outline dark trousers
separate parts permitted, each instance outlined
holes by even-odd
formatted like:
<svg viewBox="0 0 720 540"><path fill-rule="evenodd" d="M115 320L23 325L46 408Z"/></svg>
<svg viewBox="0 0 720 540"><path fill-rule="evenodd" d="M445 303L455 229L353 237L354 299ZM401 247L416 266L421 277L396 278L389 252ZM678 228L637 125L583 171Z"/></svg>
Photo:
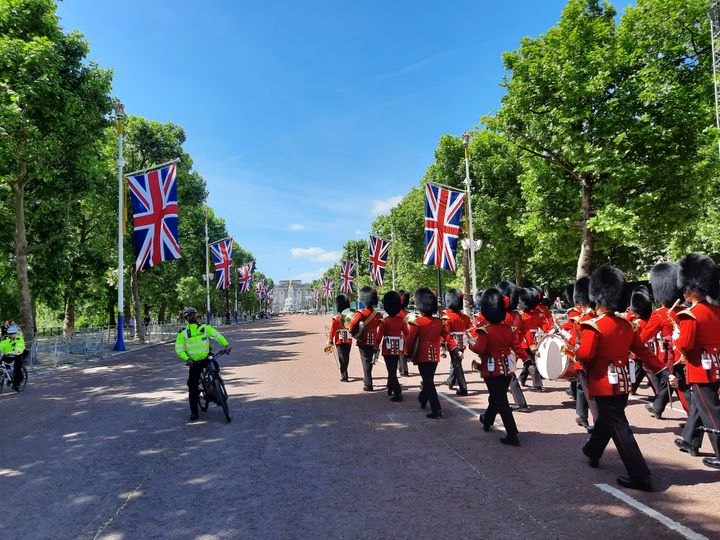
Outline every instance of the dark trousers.
<svg viewBox="0 0 720 540"><path fill-rule="evenodd" d="M598 396L594 398L597 404L599 415L595 423L594 429L589 440L584 447L585 453L591 458L599 460L611 437L630 477L636 479L643 479L650 476L650 471L638 446L631 430L625 414L625 410L629 396L624 394L612 396Z"/></svg>
<svg viewBox="0 0 720 540"><path fill-rule="evenodd" d="M508 401L507 394L511 380L511 376L498 376L496 377L489 377L484 379L489 393L488 406L484 413L484 423L488 426L492 426L495 420L497 414L500 414L506 431L509 437L517 436L518 430Z"/></svg>
<svg viewBox="0 0 720 540"><path fill-rule="evenodd" d="M705 427L715 429L720 429L720 403L717 395L720 383L694 383L692 387L692 396L688 418L682 434L685 441L697 448L701 448L704 432L701 428ZM717 434L707 433L717 458L720 459L720 448Z"/></svg>
<svg viewBox="0 0 720 540"><path fill-rule="evenodd" d="M372 375L374 351L373 346L358 346L359 352L360 353L363 372L364 388L372 388L373 384Z"/></svg>
<svg viewBox="0 0 720 540"><path fill-rule="evenodd" d="M592 412L593 422L597 421L598 413L597 405L594 399L588 400L587 384L588 386L587 376L584 371L578 371L576 402L576 415L583 419L588 420L588 413Z"/></svg>
<svg viewBox="0 0 720 540"><path fill-rule="evenodd" d="M409 374L408 363L407 358L405 355L401 355L399 359L398 365L398 369L400 373L404 376L408 376Z"/></svg>
<svg viewBox="0 0 720 540"><path fill-rule="evenodd" d="M201 360L203 361L192 362L189 368L189 374L187 382L189 390L189 401L191 413L196 414L198 413L199 392L199 381L202 370L207 366L209 361L208 359Z"/></svg>
<svg viewBox="0 0 720 540"><path fill-rule="evenodd" d="M400 356L394 355L389 356L384 356L384 359L388 373L387 386L389 393L396 396L400 396L402 392L400 384L397 377L397 367Z"/></svg>
<svg viewBox="0 0 720 540"><path fill-rule="evenodd" d="M632 384L632 393L635 394L645 376L647 376L649 384L651 388L656 396L662 392L658 378L651 370L645 368L642 362L635 361L635 370L636 382Z"/></svg>
<svg viewBox="0 0 720 540"><path fill-rule="evenodd" d="M678 388L669 390L675 392L678 396L683 407L688 415L690 414L691 402L691 392L690 385L687 384L685 374L685 366L681 364L676 364L673 368L673 374L678 378ZM662 413L669 402L670 398L667 382L665 382L661 385L657 377L653 374L658 385L655 399L653 403L653 407L657 412Z"/></svg>
<svg viewBox="0 0 720 540"><path fill-rule="evenodd" d="M521 408L525 408L528 406L521 387L517 377L513 372L509 386L509 390L513 397L515 404L516 405Z"/></svg>
<svg viewBox="0 0 720 540"><path fill-rule="evenodd" d="M336 344L336 349L338 357L341 378L346 379L348 378L348 370L351 347L351 344Z"/></svg>
<svg viewBox="0 0 720 540"><path fill-rule="evenodd" d="M26 350L24 353L16 355L10 356L5 356L4 361L9 363L12 358L13 364L13 380L12 385L15 387L20 386L23 378L22 373L22 368L24 357L28 355Z"/></svg>
<svg viewBox="0 0 720 540"><path fill-rule="evenodd" d="M451 370L446 383L451 386L457 384L461 390L467 390L467 385L462 364L462 359L459 348L450 351L451 365Z"/></svg>
<svg viewBox="0 0 720 540"><path fill-rule="evenodd" d="M434 377L438 364L434 362L422 362L417 364L422 380L422 387L418 399L423 406L429 402L432 412L440 412L441 408L434 381Z"/></svg>
<svg viewBox="0 0 720 540"><path fill-rule="evenodd" d="M519 377L521 385L526 386L526 382L529 376L532 377L533 387L539 388L543 387L542 378L537 369L533 353L529 352L531 358L523 363L523 368Z"/></svg>

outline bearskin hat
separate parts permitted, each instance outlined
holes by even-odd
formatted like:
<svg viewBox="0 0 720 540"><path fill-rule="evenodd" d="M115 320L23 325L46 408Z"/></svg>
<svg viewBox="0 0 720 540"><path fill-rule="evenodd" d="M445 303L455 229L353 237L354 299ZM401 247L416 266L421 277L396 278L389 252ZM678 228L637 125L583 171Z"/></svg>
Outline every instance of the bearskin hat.
<svg viewBox="0 0 720 540"><path fill-rule="evenodd" d="M505 294L498 289L494 288L484 290L480 299L480 311L483 317L491 324L498 324L505 320L507 312L505 305Z"/></svg>
<svg viewBox="0 0 720 540"><path fill-rule="evenodd" d="M446 289L445 296L445 303L447 308L457 311L463 310L463 293L458 289L454 288Z"/></svg>
<svg viewBox="0 0 720 540"><path fill-rule="evenodd" d="M566 302L570 305L571 305L575 304L574 299L574 284L569 284L567 285L566 285L563 292L564 292L564 297Z"/></svg>
<svg viewBox="0 0 720 540"><path fill-rule="evenodd" d="M383 307L389 316L395 316L401 311L402 307L401 297L397 292L393 291L388 291L383 297Z"/></svg>
<svg viewBox="0 0 720 540"><path fill-rule="evenodd" d="M377 306L378 302L378 297L377 290L374 288L369 286L365 286L360 289L359 294L360 301L368 307L373 308Z"/></svg>
<svg viewBox="0 0 720 540"><path fill-rule="evenodd" d="M518 295L518 307L522 310L530 310L534 308L539 304L539 300L538 296L536 292L530 288L520 288Z"/></svg>
<svg viewBox="0 0 720 540"><path fill-rule="evenodd" d="M585 307L594 307L594 302L591 301L590 296L590 278L587 276L583 276L576 281L573 292L573 303Z"/></svg>
<svg viewBox="0 0 720 540"><path fill-rule="evenodd" d="M519 290L518 286L514 283L509 281L503 281L497 284L497 289L501 291L505 296L509 298L509 304L507 309L511 311L516 310L518 306L518 298ZM479 305L479 299L478 302Z"/></svg>
<svg viewBox="0 0 720 540"><path fill-rule="evenodd" d="M682 300L682 292L678 285L678 274L679 268L676 264L666 262L657 264L651 269L649 277L653 296L657 302L666 307L670 307L678 300Z"/></svg>
<svg viewBox="0 0 720 540"><path fill-rule="evenodd" d="M474 300L474 304L479 307L482 295L484 293L484 289L479 289L475 295Z"/></svg>
<svg viewBox="0 0 720 540"><path fill-rule="evenodd" d="M338 294L336 298L335 305L336 303L337 312L340 313L346 309L350 308L350 303L346 295L342 294Z"/></svg>
<svg viewBox="0 0 720 540"><path fill-rule="evenodd" d="M590 278L589 297L593 302L612 311L619 312L625 311L627 304L625 289L626 283L624 274L617 268L609 265L605 265L596 269L592 274Z"/></svg>
<svg viewBox="0 0 720 540"><path fill-rule="evenodd" d="M712 259L706 256L694 253L686 255L678 264L679 268L677 280L677 284L683 292L693 292L708 297L717 298L720 292L720 273L717 266Z"/></svg>
<svg viewBox="0 0 720 540"><path fill-rule="evenodd" d="M401 299L401 308L407 310L409 305L410 299L410 294L408 291L404 290L401 289L398 293Z"/></svg>
<svg viewBox="0 0 720 540"><path fill-rule="evenodd" d="M630 310L636 314L641 320L648 320L652 312L652 299L647 287L640 285L633 289L630 302Z"/></svg>
<svg viewBox="0 0 720 540"><path fill-rule="evenodd" d="M431 315L437 313L438 306L437 297L429 287L420 287L415 292L415 304L418 311L424 315Z"/></svg>

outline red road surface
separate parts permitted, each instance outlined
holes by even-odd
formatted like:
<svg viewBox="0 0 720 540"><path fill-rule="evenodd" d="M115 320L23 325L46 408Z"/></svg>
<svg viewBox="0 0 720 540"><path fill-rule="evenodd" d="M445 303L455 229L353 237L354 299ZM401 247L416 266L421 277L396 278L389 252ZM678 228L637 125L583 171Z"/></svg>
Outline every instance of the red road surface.
<svg viewBox="0 0 720 540"><path fill-rule="evenodd" d="M595 485L616 486L615 477L625 471L611 442L598 470L589 468L580 448L588 436L576 424L562 382L547 382L548 393L526 393L533 412L516 415L522 446L516 449L499 444L500 430L485 434L473 413L484 410L487 393L477 374L468 374L471 396L458 398L439 383L447 375L448 361L442 361L436 380L439 390L471 411L442 399L444 420L427 420L416 400L420 377L401 378L406 400L391 404L384 392L362 393L360 360L355 348L351 356L350 383L340 383L333 356L322 354L322 328L328 318L296 316L253 323L226 334L236 350L221 359L234 419L229 425L214 405L196 424L188 424L186 370L169 344L32 379L25 394L1 396L0 536L4 538L506 538L720 538L720 472L703 467L701 460L678 452L673 443L683 413L669 412L667 421L649 418L641 401L632 401L627 413L659 492L647 493L618 489L633 499L622 500ZM381 360L375 368L375 388L382 389L386 372ZM656 520L630 505L637 502L658 513ZM701 451L710 456L707 441Z"/></svg>

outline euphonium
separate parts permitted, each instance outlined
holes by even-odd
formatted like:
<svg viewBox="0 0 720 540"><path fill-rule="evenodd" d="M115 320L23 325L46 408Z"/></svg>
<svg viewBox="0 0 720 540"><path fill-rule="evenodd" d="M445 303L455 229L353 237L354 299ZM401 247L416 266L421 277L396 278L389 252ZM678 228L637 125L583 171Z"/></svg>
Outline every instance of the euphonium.
<svg viewBox="0 0 720 540"><path fill-rule="evenodd" d="M340 316L340 321L342 325L345 329L349 329L352 322L356 315L357 310L352 308L348 308L343 310Z"/></svg>

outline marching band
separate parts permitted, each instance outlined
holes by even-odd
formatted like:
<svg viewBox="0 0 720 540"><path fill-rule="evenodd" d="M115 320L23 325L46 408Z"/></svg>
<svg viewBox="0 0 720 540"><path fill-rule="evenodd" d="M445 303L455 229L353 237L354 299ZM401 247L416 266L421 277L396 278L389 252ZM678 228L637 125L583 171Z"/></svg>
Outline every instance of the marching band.
<svg viewBox="0 0 720 540"><path fill-rule="evenodd" d="M438 295L428 287L416 289L413 312L408 308L409 293L390 291L383 296L383 312L377 309L378 297L376 289L364 286L358 293L365 309L352 310L345 295L337 296L337 314L327 335L326 353L337 348L342 381L346 381L351 335L356 337L364 374L364 391L372 390L372 366L381 352L387 368L387 392L393 402L403 401L398 373L408 376L407 362L415 364L423 381L418 400L430 419L441 418L442 412L434 379L443 348L450 354L450 373L445 383L460 396L468 395L463 360L466 348L476 355L470 366L480 374L488 390L488 406L480 417L483 431L490 431L498 414L507 433L500 442L513 446L521 444L512 410L530 411L521 388L531 381L530 390L543 391L543 378L571 381L567 394L575 396L577 423L591 434L582 450L592 468L597 466L611 438L628 472L616 479L621 486L652 492L651 474L624 413L629 399L646 376L655 400L646 406L652 416L660 419L674 391L689 417L675 443L680 450L696 457L706 433L716 456L702 460L706 466L720 470L720 402L718 395L720 388L720 270L709 257L690 253L677 264L661 263L651 268L648 288L641 285L628 292L626 276L616 267L603 266L566 288L565 296L574 303L561 326L543 302L544 291L537 287L519 288L508 280L478 293L474 301L480 311L470 319L463 311L463 294L455 288L445 292L446 310L438 317ZM516 376L517 361L522 362L522 371ZM512 394L516 406L509 405L508 392ZM653 298L660 306L652 310Z"/></svg>

